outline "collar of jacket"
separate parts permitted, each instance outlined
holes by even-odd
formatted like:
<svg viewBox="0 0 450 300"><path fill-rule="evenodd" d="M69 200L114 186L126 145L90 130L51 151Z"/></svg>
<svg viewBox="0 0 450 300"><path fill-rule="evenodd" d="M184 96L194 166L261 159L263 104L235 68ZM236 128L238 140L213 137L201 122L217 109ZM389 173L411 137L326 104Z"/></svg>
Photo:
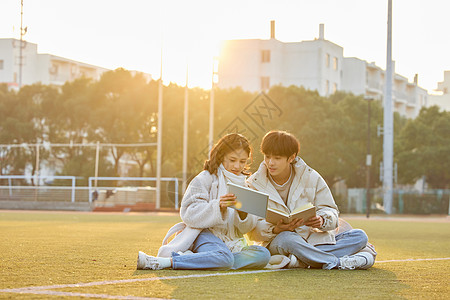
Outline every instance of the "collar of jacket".
<svg viewBox="0 0 450 300"><path fill-rule="evenodd" d="M287 207L283 200L275 188L271 183L268 176L269 176L267 168L263 160L258 169L255 173L251 175L248 181L255 189L264 191L269 194L269 199L280 204L287 208ZM299 156L294 159L293 165L295 173L289 194L289 197L296 195L300 193L299 189L303 189L299 184L301 176L302 176L308 166L306 164ZM294 187L294 189L291 188Z"/></svg>

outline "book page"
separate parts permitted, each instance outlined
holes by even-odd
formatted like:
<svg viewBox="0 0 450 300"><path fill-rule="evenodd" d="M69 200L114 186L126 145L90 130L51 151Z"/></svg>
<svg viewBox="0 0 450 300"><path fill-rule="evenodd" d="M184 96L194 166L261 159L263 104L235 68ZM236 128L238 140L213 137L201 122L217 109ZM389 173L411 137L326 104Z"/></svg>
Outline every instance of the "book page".
<svg viewBox="0 0 450 300"><path fill-rule="evenodd" d="M295 214L301 211L308 209L312 207L314 207L309 201L308 203L295 209L292 213L291 211L291 215Z"/></svg>
<svg viewBox="0 0 450 300"><path fill-rule="evenodd" d="M284 223L289 223L289 215L284 212L276 209L270 208L268 208L266 214L266 221L273 224L277 224L280 219L282 219Z"/></svg>
<svg viewBox="0 0 450 300"><path fill-rule="evenodd" d="M291 215L291 219L297 218L298 219L303 219L303 222L305 222L312 217L316 216L316 209L315 207L311 205L312 206L308 208L300 211L296 213L292 213Z"/></svg>

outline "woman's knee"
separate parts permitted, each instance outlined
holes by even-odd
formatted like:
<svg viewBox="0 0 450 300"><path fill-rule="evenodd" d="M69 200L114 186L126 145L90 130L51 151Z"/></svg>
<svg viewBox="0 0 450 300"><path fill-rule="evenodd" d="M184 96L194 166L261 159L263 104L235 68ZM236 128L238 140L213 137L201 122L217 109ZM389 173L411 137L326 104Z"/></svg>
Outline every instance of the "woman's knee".
<svg viewBox="0 0 450 300"><path fill-rule="evenodd" d="M271 256L270 252L267 248L260 246L255 245L251 245L250 247L249 245L246 251L249 253L249 257L247 259L249 263L249 268L255 269L259 269L263 268L269 263Z"/></svg>
<svg viewBox="0 0 450 300"><path fill-rule="evenodd" d="M267 248L260 246L249 246L255 251L257 259L263 264L266 265L269 261L271 256L270 252Z"/></svg>
<svg viewBox="0 0 450 300"><path fill-rule="evenodd" d="M216 257L219 261L218 265L220 265L221 266L217 269L226 270L227 270L232 268L234 264L234 256L231 251L228 251L221 250L217 251Z"/></svg>

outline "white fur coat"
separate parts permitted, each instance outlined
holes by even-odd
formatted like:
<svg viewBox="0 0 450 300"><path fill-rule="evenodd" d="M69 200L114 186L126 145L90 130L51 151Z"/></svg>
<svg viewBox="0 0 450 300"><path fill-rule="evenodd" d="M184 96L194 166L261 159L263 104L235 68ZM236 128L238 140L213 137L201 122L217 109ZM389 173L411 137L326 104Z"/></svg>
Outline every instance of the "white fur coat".
<svg viewBox="0 0 450 300"><path fill-rule="evenodd" d="M190 183L183 197L180 212L181 217L185 225L177 224L169 231L158 254L160 256L170 256L172 252L185 251L190 248L198 235L202 230L207 228L215 235L223 241L232 252L238 252L247 245L244 234L254 229L258 217L248 214L245 220L241 220L236 210L229 208L222 214L219 204L220 199L219 190L219 180L217 176L211 174L207 171L202 171ZM177 230L182 232L171 242L167 243L168 238Z"/></svg>

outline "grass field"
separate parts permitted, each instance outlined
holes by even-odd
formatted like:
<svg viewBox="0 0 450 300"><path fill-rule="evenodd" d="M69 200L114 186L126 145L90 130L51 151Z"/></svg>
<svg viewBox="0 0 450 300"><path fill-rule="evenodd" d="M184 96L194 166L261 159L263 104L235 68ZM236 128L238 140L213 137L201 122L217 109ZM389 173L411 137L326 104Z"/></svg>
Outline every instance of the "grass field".
<svg viewBox="0 0 450 300"><path fill-rule="evenodd" d="M450 223L449 218L405 220L374 218L347 218L354 227L364 229L378 252L377 262L372 269L353 271L296 269L271 272L264 271L248 272L179 271L169 270L154 271L136 270L136 258L139 250L155 255L168 228L181 219L173 215L46 212L24 212L0 211L0 299L73 299L87 297L118 299L168 298L183 299L341 299L450 299Z"/></svg>

